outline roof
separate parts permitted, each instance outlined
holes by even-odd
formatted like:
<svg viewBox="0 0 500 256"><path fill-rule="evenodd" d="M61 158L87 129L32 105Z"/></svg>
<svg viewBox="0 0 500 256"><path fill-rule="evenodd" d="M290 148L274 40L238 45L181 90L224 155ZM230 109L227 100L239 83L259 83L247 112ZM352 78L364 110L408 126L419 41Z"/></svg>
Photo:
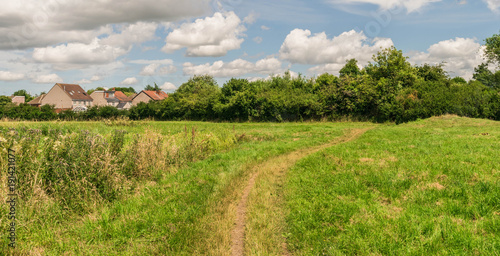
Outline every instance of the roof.
<svg viewBox="0 0 500 256"><path fill-rule="evenodd" d="M80 85L74 84L68 84L56 83L56 86L58 86L65 91L68 96L73 100L84 100L93 101L93 99L82 89Z"/></svg>
<svg viewBox="0 0 500 256"><path fill-rule="evenodd" d="M123 92L119 91L115 91L115 98L119 99L120 102L130 102L131 100L130 98L126 96Z"/></svg>
<svg viewBox="0 0 500 256"><path fill-rule="evenodd" d="M148 91L144 90L141 92L143 92L147 95L152 99L156 101L162 100L166 98L168 98L168 94L162 91Z"/></svg>
<svg viewBox="0 0 500 256"><path fill-rule="evenodd" d="M116 107L119 109L124 109L124 107L125 107L127 103L125 102L120 102Z"/></svg>
<svg viewBox="0 0 500 256"><path fill-rule="evenodd" d="M30 105L41 105L42 103L42 101L46 94L43 94L39 96L32 100L27 103Z"/></svg>

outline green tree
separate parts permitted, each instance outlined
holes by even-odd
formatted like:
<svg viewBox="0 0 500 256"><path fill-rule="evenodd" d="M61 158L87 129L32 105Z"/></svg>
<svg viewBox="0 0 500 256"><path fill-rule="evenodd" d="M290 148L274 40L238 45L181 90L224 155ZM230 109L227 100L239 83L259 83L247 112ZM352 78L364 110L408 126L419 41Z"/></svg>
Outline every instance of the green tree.
<svg viewBox="0 0 500 256"><path fill-rule="evenodd" d="M35 98L29 94L26 90L22 89L17 91L12 95L17 96L24 96L25 98L25 102L28 102Z"/></svg>
<svg viewBox="0 0 500 256"><path fill-rule="evenodd" d="M426 64L416 67L418 76L424 79L424 81L443 81L448 80L448 77L446 72L443 68L443 64L433 65Z"/></svg>
<svg viewBox="0 0 500 256"><path fill-rule="evenodd" d="M357 76L361 74L361 72L358 66L358 63L356 59L349 59L351 60L347 60L345 66L339 71L340 75L340 77L347 76Z"/></svg>
<svg viewBox="0 0 500 256"><path fill-rule="evenodd" d="M148 85L147 84L144 90L149 91L159 91L162 89L155 83L154 82L154 86Z"/></svg>
<svg viewBox="0 0 500 256"><path fill-rule="evenodd" d="M98 87L94 89L89 89L87 92L88 95L92 94L94 91L104 91L106 90L102 87Z"/></svg>
<svg viewBox="0 0 500 256"><path fill-rule="evenodd" d="M494 34L493 36L486 39L485 40L485 46L486 46L485 50L486 58L487 58L489 63L493 63L496 62L500 67L500 34Z"/></svg>
<svg viewBox="0 0 500 256"><path fill-rule="evenodd" d="M378 54L373 56L373 62L370 62L365 69L368 75L370 75L374 80L387 79L388 84L395 87L405 87L412 86L416 80L417 76L415 70L407 60L407 57L403 56L402 50L397 50L394 46L382 50L377 53Z"/></svg>
<svg viewBox="0 0 500 256"><path fill-rule="evenodd" d="M7 104L12 102L11 98L7 96L2 96L4 95L0 96L0 106L3 106L7 105Z"/></svg>
<svg viewBox="0 0 500 256"><path fill-rule="evenodd" d="M488 69L488 64L484 63L483 63L478 66L478 67L474 69L473 79L480 82L484 85L491 88L500 89L500 70L495 73L494 73Z"/></svg>

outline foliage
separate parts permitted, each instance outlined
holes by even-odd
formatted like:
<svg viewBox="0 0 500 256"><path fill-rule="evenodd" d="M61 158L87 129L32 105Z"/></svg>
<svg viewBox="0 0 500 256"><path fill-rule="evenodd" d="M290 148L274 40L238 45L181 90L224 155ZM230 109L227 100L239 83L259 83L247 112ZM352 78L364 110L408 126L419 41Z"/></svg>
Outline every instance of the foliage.
<svg viewBox="0 0 500 256"><path fill-rule="evenodd" d="M495 61L500 67L500 34L494 34L493 36L486 39L485 40L485 53L487 58L490 63L494 63Z"/></svg>
<svg viewBox="0 0 500 256"><path fill-rule="evenodd" d="M35 98L26 91L27 90L22 89L20 90L19 90L13 93L13 96L25 96L25 101L26 103L32 100L33 99Z"/></svg>
<svg viewBox="0 0 500 256"><path fill-rule="evenodd" d="M157 91L161 90L159 86L155 83L154 82L154 86L148 85L145 86L144 90L149 91Z"/></svg>
<svg viewBox="0 0 500 256"><path fill-rule="evenodd" d="M251 121L265 121L277 122L315 120L338 120L347 119L402 123L436 115L453 114L470 117L500 119L499 112L500 71L493 73L488 68L488 64L480 64L474 71L473 80L468 83L461 77L450 78L443 68L443 64L412 66L400 50L392 47L380 51L364 69L360 70L355 59L348 60L338 76L326 73L314 78L307 78L301 75L292 77L290 72L265 79L250 81L246 79L230 79L220 88L213 77L206 75L193 77L183 84L165 100L138 104L128 111L118 110L112 107L93 107L82 113L74 113L64 111L58 115L48 114L48 108L42 115L43 110L21 105L7 104L7 98L0 105L0 117L23 120L94 120L127 117L133 120L138 120L151 118L157 120ZM148 90L159 90L158 84L146 86ZM114 88L131 92L134 88Z"/></svg>

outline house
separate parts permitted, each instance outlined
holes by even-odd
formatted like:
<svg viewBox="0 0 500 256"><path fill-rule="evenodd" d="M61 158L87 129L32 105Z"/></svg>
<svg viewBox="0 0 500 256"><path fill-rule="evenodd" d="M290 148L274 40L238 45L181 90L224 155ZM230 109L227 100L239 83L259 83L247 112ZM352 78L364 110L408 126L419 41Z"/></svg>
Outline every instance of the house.
<svg viewBox="0 0 500 256"><path fill-rule="evenodd" d="M56 83L52 88L41 100L41 105L45 105L49 104L55 106L56 112L59 112L63 110L83 110L88 108L93 105L93 99L79 85L75 84L68 84Z"/></svg>
<svg viewBox="0 0 500 256"><path fill-rule="evenodd" d="M25 96L10 96L11 99L13 104L19 105L23 103L25 103Z"/></svg>
<svg viewBox="0 0 500 256"><path fill-rule="evenodd" d="M93 99L93 105L96 106L111 106L115 107L119 109L129 109L131 106L132 100L128 97L122 92L120 91L110 90L108 91L95 91L90 95Z"/></svg>
<svg viewBox="0 0 500 256"><path fill-rule="evenodd" d="M46 94L41 94L41 95L35 98L27 103L28 104L32 106L39 107L42 105L42 101Z"/></svg>
<svg viewBox="0 0 500 256"><path fill-rule="evenodd" d="M141 102L145 102L146 103L152 100L155 101L159 101L168 98L168 94L162 91L148 91L144 90L142 91L134 96L133 95L132 101L132 105L134 106Z"/></svg>

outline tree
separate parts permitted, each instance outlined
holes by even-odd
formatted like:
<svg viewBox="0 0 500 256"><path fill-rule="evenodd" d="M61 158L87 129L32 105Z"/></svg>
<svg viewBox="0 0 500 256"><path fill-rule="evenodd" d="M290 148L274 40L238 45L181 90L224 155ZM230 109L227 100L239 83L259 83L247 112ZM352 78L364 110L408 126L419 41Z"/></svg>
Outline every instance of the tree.
<svg viewBox="0 0 500 256"><path fill-rule="evenodd" d="M146 91L160 91L161 89L155 82L154 85L155 86L147 85L145 88Z"/></svg>
<svg viewBox="0 0 500 256"><path fill-rule="evenodd" d="M500 67L500 34L494 34L493 36L486 39L485 40L485 46L486 46L485 50L486 58L487 58L489 63L494 63L496 62Z"/></svg>
<svg viewBox="0 0 500 256"><path fill-rule="evenodd" d="M0 106L3 106L7 105L7 104L12 102L11 98L7 96L2 96L4 95L0 96Z"/></svg>
<svg viewBox="0 0 500 256"><path fill-rule="evenodd" d="M347 60L345 65L340 71L340 77L347 76L356 76L361 74L361 72L357 64L358 63L356 59L349 59L351 60Z"/></svg>
<svg viewBox="0 0 500 256"><path fill-rule="evenodd" d="M443 64L434 65L430 65L426 63L422 66L420 66L416 67L418 76L424 79L424 81L443 81L448 79L447 73L445 72L443 68Z"/></svg>
<svg viewBox="0 0 500 256"><path fill-rule="evenodd" d="M94 89L90 89L87 91L87 95L88 93L89 95L93 93L95 91L104 91L106 90L102 87L98 87Z"/></svg>
<svg viewBox="0 0 500 256"><path fill-rule="evenodd" d="M370 62L365 69L368 75L370 75L374 80L387 79L390 85L396 87L407 87L413 85L417 77L415 70L407 60L407 57L403 56L402 50L397 50L393 45L392 47L384 49L380 51L372 58L374 62Z"/></svg>
<svg viewBox="0 0 500 256"><path fill-rule="evenodd" d="M25 98L25 102L28 102L35 98L29 94L26 90L22 89L23 90L19 90L13 93L15 94L12 95L17 96L24 96Z"/></svg>
<svg viewBox="0 0 500 256"><path fill-rule="evenodd" d="M488 69L488 64L484 63L483 63L478 66L478 67L474 69L473 79L480 82L487 87L500 89L500 70L495 73L494 73Z"/></svg>
<svg viewBox="0 0 500 256"><path fill-rule="evenodd" d="M135 89L132 87L114 87L115 92L116 91L120 91L124 93L136 93Z"/></svg>

